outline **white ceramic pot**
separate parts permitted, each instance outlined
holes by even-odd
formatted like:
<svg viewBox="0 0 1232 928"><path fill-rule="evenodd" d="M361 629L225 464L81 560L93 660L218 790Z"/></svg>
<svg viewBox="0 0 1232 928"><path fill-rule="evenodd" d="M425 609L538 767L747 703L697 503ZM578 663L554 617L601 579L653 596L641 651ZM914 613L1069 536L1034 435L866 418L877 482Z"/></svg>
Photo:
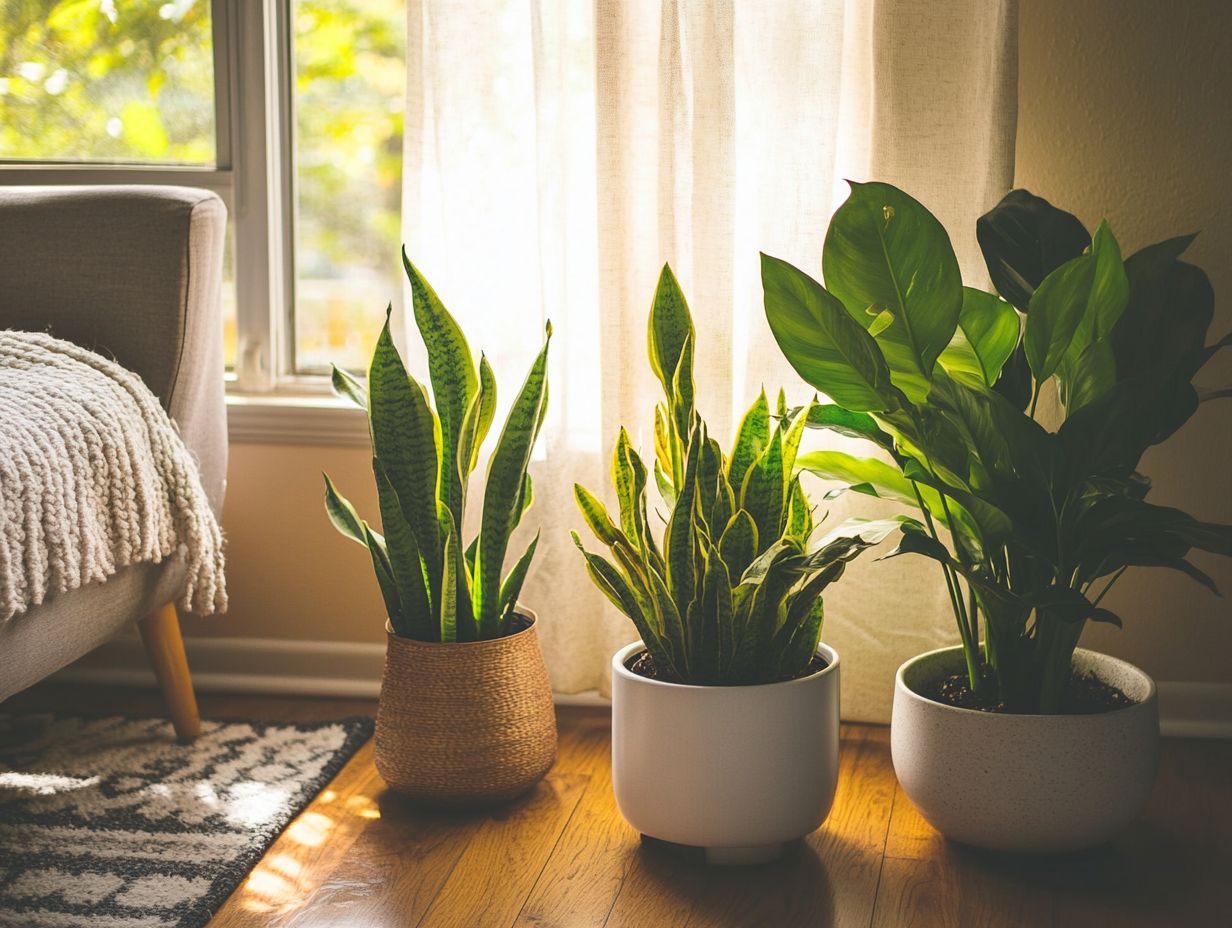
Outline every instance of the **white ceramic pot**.
<svg viewBox="0 0 1232 928"><path fill-rule="evenodd" d="M613 657L613 785L618 808L629 823L645 835L674 843L703 847L710 863L745 864L777 858L785 844L819 828L830 808L837 783L839 740L839 661L837 653L823 644L817 650L828 666L812 675L780 683L748 686L690 686L651 680L628 671L626 662L645 648L640 641L619 650Z"/></svg>
<svg viewBox="0 0 1232 928"><path fill-rule="evenodd" d="M897 672L891 724L892 763L903 789L924 817L946 837L980 847L1011 852L1054 853L1088 848L1107 841L1133 821L1145 807L1156 773L1159 731L1156 689L1149 675L1127 662L1081 648L1074 653L1074 667L1122 690L1135 704L1096 715L1008 715L951 707L920 695L920 689L944 676L965 670L961 648L955 647L925 653L903 664Z"/></svg>

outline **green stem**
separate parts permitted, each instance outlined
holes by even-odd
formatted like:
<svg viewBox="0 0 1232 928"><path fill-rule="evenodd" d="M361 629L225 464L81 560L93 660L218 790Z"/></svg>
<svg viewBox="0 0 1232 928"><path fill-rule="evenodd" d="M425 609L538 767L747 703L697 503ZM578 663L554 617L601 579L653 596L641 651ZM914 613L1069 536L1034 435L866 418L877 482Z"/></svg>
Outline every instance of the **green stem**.
<svg viewBox="0 0 1232 928"><path fill-rule="evenodd" d="M1126 570L1128 566L1123 566L1111 577L1098 596L1091 604L1096 607Z"/></svg>
<svg viewBox="0 0 1232 928"><path fill-rule="evenodd" d="M1042 385L1038 380L1034 384L1032 399L1029 411L1029 417L1034 420L1037 407L1041 392Z"/></svg>

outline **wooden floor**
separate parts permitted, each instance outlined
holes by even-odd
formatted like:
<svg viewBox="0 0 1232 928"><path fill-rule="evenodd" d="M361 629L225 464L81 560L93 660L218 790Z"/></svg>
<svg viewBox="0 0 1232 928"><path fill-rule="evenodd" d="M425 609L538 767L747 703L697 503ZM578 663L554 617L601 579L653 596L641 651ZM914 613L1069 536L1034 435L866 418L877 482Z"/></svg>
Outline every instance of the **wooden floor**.
<svg viewBox="0 0 1232 928"><path fill-rule="evenodd" d="M844 726L838 796L827 822L781 863L749 869L708 869L678 848L643 842L616 812L610 782L608 714L601 709L560 709L560 755L555 768L532 794L495 813L447 814L418 810L387 790L373 767L372 746L366 744L322 794L292 823L210 923L211 928L248 926L450 928L730 928L817 926L896 928L997 928L1001 926L1099 928L1232 926L1232 742L1165 741L1160 775L1146 818L1112 846L1088 853L1049 860L1000 857L949 844L922 821L895 782L884 727ZM298 720L324 719L374 711L372 702L207 696L200 701L206 716ZM158 709L153 693L101 689L71 692L43 686L14 698L4 707L149 713Z"/></svg>

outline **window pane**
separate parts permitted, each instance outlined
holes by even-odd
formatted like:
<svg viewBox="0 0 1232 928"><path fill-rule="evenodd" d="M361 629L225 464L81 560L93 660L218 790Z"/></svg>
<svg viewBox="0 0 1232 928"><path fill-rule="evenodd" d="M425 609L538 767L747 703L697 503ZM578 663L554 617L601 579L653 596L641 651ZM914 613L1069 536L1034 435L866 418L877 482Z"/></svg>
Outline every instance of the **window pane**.
<svg viewBox="0 0 1232 928"><path fill-rule="evenodd" d="M210 0L0 0L0 155L1 159L159 163L210 165L216 160Z"/></svg>
<svg viewBox="0 0 1232 928"><path fill-rule="evenodd" d="M295 301L295 367L298 372L326 371L330 362L358 370L365 370L388 303L398 306L401 296L401 271L399 255L403 106L405 86L405 0L294 0L296 150Z"/></svg>

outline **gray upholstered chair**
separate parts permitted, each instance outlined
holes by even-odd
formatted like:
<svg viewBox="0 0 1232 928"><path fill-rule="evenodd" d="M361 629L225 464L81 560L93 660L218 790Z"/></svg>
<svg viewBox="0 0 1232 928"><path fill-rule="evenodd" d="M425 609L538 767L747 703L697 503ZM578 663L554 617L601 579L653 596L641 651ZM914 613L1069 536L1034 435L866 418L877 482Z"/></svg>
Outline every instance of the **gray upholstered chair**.
<svg viewBox="0 0 1232 928"><path fill-rule="evenodd" d="M171 415L198 461L204 488L216 513L222 512L227 452L220 299L225 209L217 195L198 189L158 186L0 187L0 328L47 332L109 356L140 375ZM182 585L183 563L176 557L161 563L124 567L107 580L59 595L0 625L0 701L79 658L137 621L178 736L190 740L200 729L174 602Z"/></svg>

